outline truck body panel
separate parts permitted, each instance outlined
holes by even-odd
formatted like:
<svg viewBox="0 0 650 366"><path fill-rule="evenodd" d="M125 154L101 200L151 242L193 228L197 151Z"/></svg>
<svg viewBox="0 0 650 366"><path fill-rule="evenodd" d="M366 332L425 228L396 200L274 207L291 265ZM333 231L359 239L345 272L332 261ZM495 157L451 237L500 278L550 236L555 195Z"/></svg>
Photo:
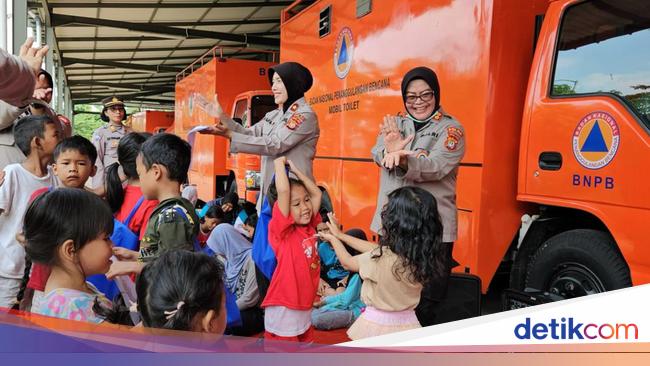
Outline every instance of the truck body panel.
<svg viewBox="0 0 650 366"><path fill-rule="evenodd" d="M522 112L534 46L535 15L543 12L549 1L530 1L523 5L517 1L421 1L373 3L371 12L361 17L356 16L355 1L319 1L284 22L281 29L281 61L298 60L311 70L315 80L306 97L318 115L321 133L315 161L315 177L332 197L333 205L346 227L360 227L367 231L375 209L379 180L379 169L370 156L383 115L405 113L400 90L401 77L414 66L427 66L436 71L441 85L441 104L446 112L461 122L465 129L466 153L459 170L457 196L459 220L459 236L454 249L454 258L461 263L460 270L479 275L483 279L484 290L512 241L525 206L516 200L517 186L517 163ZM319 14L326 6L331 6L331 32L322 38L318 35ZM344 41L350 66L340 60Z"/></svg>
<svg viewBox="0 0 650 366"><path fill-rule="evenodd" d="M192 97L196 93L200 94L208 100L213 100L218 94L218 99L227 114L232 113L230 109L237 95L243 92L268 88L269 84L267 68L275 64L271 62L236 59L227 59L215 57L194 70L188 75L177 81L175 90L176 94L175 99L175 133L183 138L187 138L187 133L192 127L200 125L212 125L216 123L216 119L194 105ZM192 154L192 162L189 173L190 182L197 185L198 195L203 200L213 199L217 193L217 182L225 184L230 173L227 167L228 142L226 138L200 134L196 136ZM226 177L221 180L216 177Z"/></svg>

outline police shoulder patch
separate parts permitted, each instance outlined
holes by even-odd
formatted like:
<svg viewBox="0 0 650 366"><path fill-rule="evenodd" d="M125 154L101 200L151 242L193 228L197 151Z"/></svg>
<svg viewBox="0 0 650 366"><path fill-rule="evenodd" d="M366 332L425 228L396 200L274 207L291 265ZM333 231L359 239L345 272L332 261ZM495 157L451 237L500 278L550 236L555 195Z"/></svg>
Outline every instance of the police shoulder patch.
<svg viewBox="0 0 650 366"><path fill-rule="evenodd" d="M455 136L449 135L448 136L445 142L445 146L447 150L452 151L456 150L459 141Z"/></svg>
<svg viewBox="0 0 650 366"><path fill-rule="evenodd" d="M463 137L463 134L462 130L456 127L448 127L447 130L447 134L459 140Z"/></svg>
<svg viewBox="0 0 650 366"><path fill-rule="evenodd" d="M305 118L306 117L302 114L300 113L296 113L290 117L286 124L286 127L291 130L295 130L298 127L304 122Z"/></svg>

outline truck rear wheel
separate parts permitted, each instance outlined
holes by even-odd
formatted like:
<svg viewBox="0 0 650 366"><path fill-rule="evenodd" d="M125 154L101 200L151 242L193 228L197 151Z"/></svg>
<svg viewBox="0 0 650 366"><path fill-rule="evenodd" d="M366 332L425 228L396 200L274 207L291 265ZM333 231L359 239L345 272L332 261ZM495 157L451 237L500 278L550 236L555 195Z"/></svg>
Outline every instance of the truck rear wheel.
<svg viewBox="0 0 650 366"><path fill-rule="evenodd" d="M614 240L609 234L595 230L579 229L564 232L550 238L539 247L529 264L526 279L526 287L549 292L564 298L570 298L599 293L631 286L631 280L628 266L616 247Z"/></svg>

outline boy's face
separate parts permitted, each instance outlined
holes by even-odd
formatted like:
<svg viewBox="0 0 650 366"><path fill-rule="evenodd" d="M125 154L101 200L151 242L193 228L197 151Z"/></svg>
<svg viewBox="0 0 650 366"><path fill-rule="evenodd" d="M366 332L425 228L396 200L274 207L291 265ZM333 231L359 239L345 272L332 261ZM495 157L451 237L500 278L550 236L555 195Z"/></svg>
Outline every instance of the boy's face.
<svg viewBox="0 0 650 366"><path fill-rule="evenodd" d="M140 186L144 196L148 199L157 199L158 193L157 187L157 183L159 174L159 168L154 164L148 171L144 164L142 154L139 154L136 159L136 168L140 181Z"/></svg>
<svg viewBox="0 0 650 366"><path fill-rule="evenodd" d="M217 218L212 218L205 216L204 221L201 225L201 230L205 233L211 232L220 222L221 221Z"/></svg>
<svg viewBox="0 0 650 366"><path fill-rule="evenodd" d="M96 173L96 168L90 161L88 156L81 154L78 150L70 149L60 153L55 162L53 170L56 175L65 187L72 188L83 188L83 187L88 179Z"/></svg>
<svg viewBox="0 0 650 366"><path fill-rule="evenodd" d="M45 124L44 137L40 139L40 145L43 156L52 156L52 155L57 144L60 142L62 133L55 123L50 122Z"/></svg>
<svg viewBox="0 0 650 366"><path fill-rule="evenodd" d="M329 233L329 229L326 223L322 222L317 225L317 233Z"/></svg>

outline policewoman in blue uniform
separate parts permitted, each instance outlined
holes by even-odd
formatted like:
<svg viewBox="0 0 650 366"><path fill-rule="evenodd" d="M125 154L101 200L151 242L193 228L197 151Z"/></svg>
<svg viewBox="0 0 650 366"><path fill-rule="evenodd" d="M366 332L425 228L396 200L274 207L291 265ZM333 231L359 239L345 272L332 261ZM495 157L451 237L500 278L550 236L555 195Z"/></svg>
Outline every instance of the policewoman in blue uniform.
<svg viewBox="0 0 650 366"><path fill-rule="evenodd" d="M320 132L316 115L304 98L304 93L310 89L313 83L313 79L309 70L301 64L294 62L286 62L270 68L268 74L275 102L279 108L266 114L263 119L250 128L245 128L225 114L220 106L217 106L220 123L202 132L226 137L230 139L230 153L244 153L262 155L262 179L257 206L258 214L267 190L272 180L274 169L273 160L284 155L309 177L313 180L313 161Z"/></svg>
<svg viewBox="0 0 650 366"><path fill-rule="evenodd" d="M426 67L417 67L406 73L402 81L401 88L406 115L402 116L386 116L380 130L380 134L372 151L373 160L381 167L379 191L376 210L371 226L372 230L381 235L381 212L387 200L387 195L395 189L405 186L416 186L428 191L436 198L440 217L443 227L441 250L441 273L424 287L416 313L421 326L428 326L435 323L436 307L446 294L448 281L451 269L458 264L452 257L453 243L457 237L456 183L459 165L464 155L465 149L464 129L458 121L444 111L440 104L440 87L437 76L434 71Z"/></svg>

